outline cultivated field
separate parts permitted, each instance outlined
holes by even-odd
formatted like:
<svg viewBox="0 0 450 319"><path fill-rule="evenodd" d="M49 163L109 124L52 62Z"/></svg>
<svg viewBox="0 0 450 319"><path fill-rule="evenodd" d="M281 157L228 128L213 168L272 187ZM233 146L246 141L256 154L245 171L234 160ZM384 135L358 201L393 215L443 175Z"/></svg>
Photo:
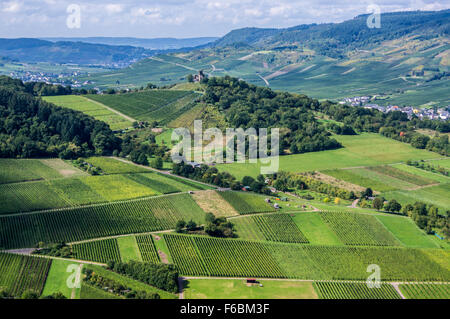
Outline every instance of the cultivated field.
<svg viewBox="0 0 450 319"><path fill-rule="evenodd" d="M230 204L238 213L242 215L256 213L272 212L276 210L266 202L264 196L257 195L250 193L230 191L223 192L218 192L218 194Z"/></svg>

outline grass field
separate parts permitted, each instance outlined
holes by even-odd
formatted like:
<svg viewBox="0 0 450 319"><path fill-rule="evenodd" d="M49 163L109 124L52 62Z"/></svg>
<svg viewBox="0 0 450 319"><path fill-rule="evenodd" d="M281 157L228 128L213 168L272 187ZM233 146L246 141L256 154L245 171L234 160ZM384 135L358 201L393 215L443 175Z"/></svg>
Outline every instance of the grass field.
<svg viewBox="0 0 450 319"><path fill-rule="evenodd" d="M125 299L121 297L105 291L101 289L95 287L83 282L81 287L80 298L81 299L94 300L101 299L99 300L114 299Z"/></svg>
<svg viewBox="0 0 450 319"><path fill-rule="evenodd" d="M124 94L106 95L87 95L88 98L101 103L133 118L144 121L157 121L162 124L166 124L187 111L193 106L193 102L199 95L190 91L166 90L147 90L145 91Z"/></svg>
<svg viewBox="0 0 450 319"><path fill-rule="evenodd" d="M81 176L86 174L63 161L59 159L44 159L40 160L36 159L0 159L0 184L21 182L28 181L33 181L46 179L47 180L66 177Z"/></svg>
<svg viewBox="0 0 450 319"><path fill-rule="evenodd" d="M394 191L381 194L388 200L395 199L403 205L409 204L413 204L418 201L434 205L438 207L442 213L449 209L450 205L450 199L449 195L450 191L450 183L446 184L442 184L437 186L429 187L411 191Z"/></svg>
<svg viewBox="0 0 450 319"><path fill-rule="evenodd" d="M293 219L294 221L302 232L306 237L311 244L318 245L342 245L342 243L337 236L324 222L318 213L301 213L293 215Z"/></svg>
<svg viewBox="0 0 450 319"><path fill-rule="evenodd" d="M238 215L238 212L221 196L215 191L210 190L208 191L201 191L195 192L192 196L197 203L205 212L209 212L213 213L217 217L227 217L234 216Z"/></svg>
<svg viewBox="0 0 450 319"><path fill-rule="evenodd" d="M299 282L281 281L261 280L262 288L258 285L248 286L245 280L206 279L192 279L187 282L185 290L185 298L188 299L317 299L318 297L313 287L311 282Z"/></svg>
<svg viewBox="0 0 450 319"><path fill-rule="evenodd" d="M409 247L428 248L439 248L430 238L430 236L426 235L423 231L419 229L416 225L411 219L405 217L389 216L383 215L379 215L375 217L404 245Z"/></svg>
<svg viewBox="0 0 450 319"><path fill-rule="evenodd" d="M439 158L438 154L414 148L408 144L403 143L375 134L366 133L356 136L335 136L333 137L343 144L344 148L336 150L318 152L283 156L280 157L280 168L285 171L298 172L318 171L341 168L367 166L396 163L408 160L413 160ZM242 179L245 175L256 177L260 172L260 163L256 164L237 164L221 164L216 166L221 170L229 172L237 178Z"/></svg>
<svg viewBox="0 0 450 319"><path fill-rule="evenodd" d="M71 299L73 295L76 299L80 297L81 289L79 288L69 288L67 283L68 281L72 282L69 277L74 275L74 272L67 272L70 270L69 266L74 267L78 267L81 265L72 261L54 259L52 263L50 270L47 277L42 295L47 296L60 292L68 299Z"/></svg>
<svg viewBox="0 0 450 319"><path fill-rule="evenodd" d="M132 127L132 122L120 115L110 110L98 103L96 103L82 96L70 95L66 95L64 96L49 96L43 97L44 100L59 106L72 109L78 111L82 112L108 124L112 130L120 130Z"/></svg>
<svg viewBox="0 0 450 319"><path fill-rule="evenodd" d="M143 261L142 260L142 259L139 247L136 239L135 236L124 236L126 237L121 237L117 238L117 242L119 249L121 259L123 262L127 262L131 260Z"/></svg>
<svg viewBox="0 0 450 319"><path fill-rule="evenodd" d="M392 166L396 168L415 175L423 177L427 179L432 180L437 183L450 183L450 177L445 176L441 174L431 172L411 166L404 164L397 164ZM436 161L436 163L439 163L443 161L438 160L440 161Z"/></svg>

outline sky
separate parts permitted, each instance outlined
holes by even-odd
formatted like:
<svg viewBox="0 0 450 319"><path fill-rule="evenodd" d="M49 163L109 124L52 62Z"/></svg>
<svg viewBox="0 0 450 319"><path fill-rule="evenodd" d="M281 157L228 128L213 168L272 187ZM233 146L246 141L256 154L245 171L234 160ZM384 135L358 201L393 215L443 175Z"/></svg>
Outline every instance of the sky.
<svg viewBox="0 0 450 319"><path fill-rule="evenodd" d="M440 10L450 8L450 0L364 0L360 1L328 0L159 0L140 1L136 0L123 1L104 0L0 0L0 37L5 38L28 37L82 37L91 36L138 37L143 38L174 37L179 38L213 36L222 36L234 29L245 27L265 27L274 28L287 27L303 24L331 22L340 22L368 12L368 7L372 4L377 5L382 12L417 10Z"/></svg>

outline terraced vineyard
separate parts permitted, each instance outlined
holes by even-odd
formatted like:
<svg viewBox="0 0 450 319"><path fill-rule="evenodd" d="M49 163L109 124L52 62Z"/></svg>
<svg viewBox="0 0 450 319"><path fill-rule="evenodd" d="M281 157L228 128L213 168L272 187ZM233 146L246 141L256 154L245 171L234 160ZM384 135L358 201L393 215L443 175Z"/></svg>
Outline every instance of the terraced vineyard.
<svg viewBox="0 0 450 319"><path fill-rule="evenodd" d="M398 286L406 298L411 299L450 299L450 284L403 284Z"/></svg>
<svg viewBox="0 0 450 319"><path fill-rule="evenodd" d="M363 245L386 246L396 246L400 245L397 239L373 216L363 214L331 212L321 212L320 215L322 218L337 235L341 241L347 245Z"/></svg>
<svg viewBox="0 0 450 319"><path fill-rule="evenodd" d="M252 218L263 235L266 240L270 241L292 243L307 243L309 242L300 230L292 219L290 215L284 214L272 214L274 215L252 216Z"/></svg>
<svg viewBox="0 0 450 319"><path fill-rule="evenodd" d="M137 173L144 173L149 171L148 169L135 165L123 162L119 160L113 158L103 157L91 157L84 160L96 167L101 169L103 173L108 174L116 174Z"/></svg>
<svg viewBox="0 0 450 319"><path fill-rule="evenodd" d="M146 91L122 94L108 95L87 95L89 99L99 102L120 112L133 118L144 121L157 121L163 125L175 119L179 116L193 107L193 101L197 98L197 94L190 91L166 90L146 90Z"/></svg>
<svg viewBox="0 0 450 319"><path fill-rule="evenodd" d="M400 295L397 292L393 286L389 284L382 284L380 288L369 288L366 283L350 283L328 282L316 282L313 284L316 291L321 299L401 299Z"/></svg>
<svg viewBox="0 0 450 319"><path fill-rule="evenodd" d="M166 243L171 255L175 265L176 265L182 275L206 276L210 275L199 253L194 240L194 237L189 236L173 235L165 234L164 239Z"/></svg>
<svg viewBox="0 0 450 319"><path fill-rule="evenodd" d="M73 256L75 259L91 261L103 263L107 263L109 261L121 261L121 258L118 243L116 238L111 238L113 239L108 239L88 242L77 244L72 245Z"/></svg>
<svg viewBox="0 0 450 319"><path fill-rule="evenodd" d="M218 192L218 194L222 196L238 213L242 215L249 214L258 213L273 212L276 210L263 200L265 199L261 196L248 193L231 191L226 191L224 192Z"/></svg>
<svg viewBox="0 0 450 319"><path fill-rule="evenodd" d="M239 238L245 239L256 240L262 241L266 239L264 235L257 226L252 218L248 218L246 217L244 218L236 218L232 220L232 222L237 232Z"/></svg>
<svg viewBox="0 0 450 319"><path fill-rule="evenodd" d="M8 292L14 296L19 297L26 291L30 290L35 292L39 295L42 293L44 286L51 264L51 260L49 259L10 254L0 253L0 288L5 288Z"/></svg>
<svg viewBox="0 0 450 319"><path fill-rule="evenodd" d="M37 213L0 217L0 247L7 248L16 248L33 247L39 242L51 243L62 242L72 242L95 238L135 233L142 233L160 230L174 229L177 221L181 219L188 220L193 220L199 224L204 222L205 214L188 194L180 194L139 200L120 202L41 213Z"/></svg>
<svg viewBox="0 0 450 319"><path fill-rule="evenodd" d="M136 236L136 239L139 250L143 261L148 262L159 263L160 259L151 235L138 235L140 236Z"/></svg>

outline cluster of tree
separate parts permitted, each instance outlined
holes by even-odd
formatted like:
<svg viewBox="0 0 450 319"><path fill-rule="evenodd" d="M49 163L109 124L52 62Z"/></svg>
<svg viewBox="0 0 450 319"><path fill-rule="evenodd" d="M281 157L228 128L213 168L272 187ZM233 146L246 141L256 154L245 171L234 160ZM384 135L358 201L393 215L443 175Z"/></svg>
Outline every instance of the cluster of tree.
<svg viewBox="0 0 450 319"><path fill-rule="evenodd" d="M176 224L176 228L175 229L177 233L184 233L185 231L190 232L198 230L198 228L197 223L192 220L186 223L187 222L183 220L179 220Z"/></svg>
<svg viewBox="0 0 450 319"><path fill-rule="evenodd" d="M339 125L335 123L331 122L326 125L326 128L330 131L336 134L341 135L357 135L357 134L353 128L349 125L343 124L345 125Z"/></svg>
<svg viewBox="0 0 450 319"><path fill-rule="evenodd" d="M158 89L159 87L151 83L148 83L145 87L143 86L139 87L141 88L129 89L119 89L109 88L102 92L105 94L113 95L116 94L124 94L132 92L137 92L141 91L148 90ZM92 94L97 94L97 92L96 92ZM93 93L89 93L87 94L91 94ZM120 81L119 83L116 84L120 84Z"/></svg>
<svg viewBox="0 0 450 319"><path fill-rule="evenodd" d="M160 299L159 294L155 293L148 293L145 291L136 291L128 287L124 286L119 282L110 278L106 278L95 273L92 269L84 268L83 271L85 274L84 282L100 289L109 291L111 293L121 296L123 296L128 299Z"/></svg>
<svg viewBox="0 0 450 319"><path fill-rule="evenodd" d="M71 159L94 154L103 155L110 154L120 147L120 139L115 136L107 124L77 111L59 107L41 100L22 90L19 84L17 87L0 87L0 157L60 157L66 159Z"/></svg>
<svg viewBox="0 0 450 319"><path fill-rule="evenodd" d="M71 247L69 246L65 243L60 243L48 245L42 242L40 242L37 249L31 253L37 255L42 255L58 257L67 258L72 258L73 254L72 253Z"/></svg>
<svg viewBox="0 0 450 319"><path fill-rule="evenodd" d="M310 110L318 108L319 102L304 95L295 95L284 92L276 92L268 88L254 86L236 78L227 76L222 78L210 78L207 82L206 91L202 99L204 103L213 105L225 114L226 120L232 127L245 129L253 128L257 130L261 128L280 128L280 151L283 152L289 149L289 153L301 153L319 151L340 148L341 144L329 136L330 134L319 124Z"/></svg>
<svg viewBox="0 0 450 319"><path fill-rule="evenodd" d="M314 173L310 173L310 175L305 175L297 174L290 172L282 171L275 175L274 176L274 180L271 185L278 190L285 192L297 189L300 190L304 190L309 189L319 193L326 194L332 197L340 198L349 200L357 198L354 192L331 185L318 180L314 178Z"/></svg>
<svg viewBox="0 0 450 319"><path fill-rule="evenodd" d="M399 213L403 206L394 199L387 201L382 197L376 197L373 201L373 207L378 210L382 210L383 209L388 212Z"/></svg>
<svg viewBox="0 0 450 319"><path fill-rule="evenodd" d="M217 168L204 165L199 166L201 167L193 167L192 165L183 162L179 163L174 163L172 172L177 175L196 180L206 183L216 185L220 187L229 188L237 188L237 185L241 185L240 182L236 181L236 178L230 174L226 172L219 172Z"/></svg>
<svg viewBox="0 0 450 319"><path fill-rule="evenodd" d="M117 273L128 276L134 279L163 290L175 293L178 291L178 272L174 265L162 264L157 264L134 261L131 261L127 263L121 262L109 261L107 264L107 268Z"/></svg>
<svg viewBox="0 0 450 319"><path fill-rule="evenodd" d="M450 211L446 211L445 215L440 214L438 207L420 202L416 202L414 205L408 204L403 207L402 213L412 218L420 228L425 230L430 234L434 234L434 229L440 229L446 238L450 238Z"/></svg>
<svg viewBox="0 0 450 319"><path fill-rule="evenodd" d="M234 233L234 228L233 224L224 217L216 218L214 214L207 212L205 220L206 223L204 229L208 235L213 237L230 238L237 237Z"/></svg>
<svg viewBox="0 0 450 319"><path fill-rule="evenodd" d="M436 168L435 166L430 164L431 163L425 163L423 160L419 162L420 161L412 161L408 160L406 164L410 166L413 166L423 170L429 171L435 173L439 173L445 176L449 176L449 172L446 168L438 166Z"/></svg>
<svg viewBox="0 0 450 319"><path fill-rule="evenodd" d="M89 174L95 176L104 174L104 173L101 169L101 168L95 166L90 163L86 162L83 158L79 158L76 160L72 160L73 165L82 170L87 172Z"/></svg>
<svg viewBox="0 0 450 319"><path fill-rule="evenodd" d="M56 292L51 295L46 296L42 296L40 297L39 295L36 291L32 290L27 290L23 292L23 293L20 297L20 299L67 299L62 293L58 292ZM7 290L2 288L0 288L0 299L15 299L16 297Z"/></svg>
<svg viewBox="0 0 450 319"><path fill-rule="evenodd" d="M327 101L317 104L310 105L313 109L324 113L333 119L352 127L358 131L363 132L368 132L379 133L385 136L402 142L409 143L415 148L425 149L439 153L443 155L450 155L450 148L449 137L445 135L431 137L415 132L419 128L427 128L443 133L450 132L450 124L448 121L430 120L421 120L414 116L410 121L405 113L399 112L395 112L383 113L377 110L338 104Z"/></svg>
<svg viewBox="0 0 450 319"><path fill-rule="evenodd" d="M170 156L167 146L157 144L154 135L149 136L149 143L143 143L137 140L137 136L127 135L122 141L120 153L117 152L112 155L117 155L121 157L125 157L129 156L130 160L135 163L147 166L149 165L155 168L159 169L163 169L163 162L169 160ZM150 158L153 157L155 158L149 162L148 158Z"/></svg>

